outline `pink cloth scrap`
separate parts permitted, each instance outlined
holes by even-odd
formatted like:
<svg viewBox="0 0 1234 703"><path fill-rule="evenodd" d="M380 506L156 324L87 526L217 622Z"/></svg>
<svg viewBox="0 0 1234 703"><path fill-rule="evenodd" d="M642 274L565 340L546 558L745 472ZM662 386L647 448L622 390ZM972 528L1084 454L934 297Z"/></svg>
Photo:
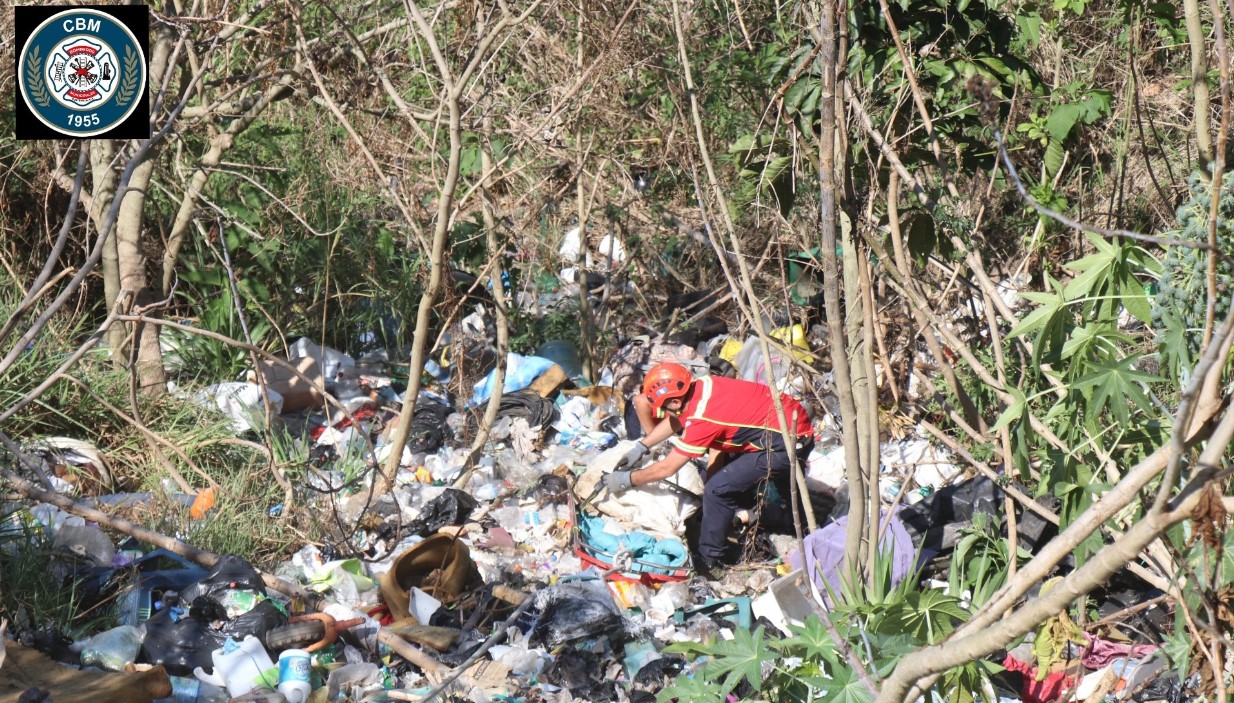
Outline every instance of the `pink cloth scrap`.
<svg viewBox="0 0 1234 703"><path fill-rule="evenodd" d="M1085 649L1081 658L1081 664L1091 670L1100 669L1121 658L1142 659L1152 654L1158 650L1158 646L1151 644L1128 644L1114 642L1097 637L1089 636L1089 644Z"/></svg>

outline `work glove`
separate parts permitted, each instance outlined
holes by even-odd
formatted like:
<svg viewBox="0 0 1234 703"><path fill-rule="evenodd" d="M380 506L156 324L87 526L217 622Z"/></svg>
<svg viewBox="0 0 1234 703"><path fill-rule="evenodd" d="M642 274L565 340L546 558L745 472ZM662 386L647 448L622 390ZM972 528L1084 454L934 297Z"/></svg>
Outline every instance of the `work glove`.
<svg viewBox="0 0 1234 703"><path fill-rule="evenodd" d="M632 487L632 471L627 470L625 471L614 471L604 475L602 481L604 488L613 494L619 494L624 492Z"/></svg>
<svg viewBox="0 0 1234 703"><path fill-rule="evenodd" d="M633 467L638 465L648 452L649 448L639 440L629 449L617 463L616 467L628 466Z"/></svg>

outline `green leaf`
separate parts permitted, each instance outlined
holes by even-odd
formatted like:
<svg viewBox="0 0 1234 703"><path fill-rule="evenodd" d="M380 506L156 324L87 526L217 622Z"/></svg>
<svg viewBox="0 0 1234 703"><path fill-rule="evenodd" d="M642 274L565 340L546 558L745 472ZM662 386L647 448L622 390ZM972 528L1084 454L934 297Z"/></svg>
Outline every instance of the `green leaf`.
<svg viewBox="0 0 1234 703"><path fill-rule="evenodd" d="M788 626L793 636L772 644L787 655L791 653L809 659L822 659L832 664L838 664L835 644L821 619L818 615L810 615L800 627L792 625Z"/></svg>
<svg viewBox="0 0 1234 703"><path fill-rule="evenodd" d="M1080 104L1064 104L1055 107L1047 118L1045 126L1047 131L1053 139L1061 142L1065 141L1076 124L1086 112L1085 106Z"/></svg>
<svg viewBox="0 0 1234 703"><path fill-rule="evenodd" d="M1036 48L1040 42L1040 29L1043 21L1039 13L1034 12L1030 14L1021 14L1016 17L1016 22L1020 30L1029 44L1031 48Z"/></svg>
<svg viewBox="0 0 1234 703"><path fill-rule="evenodd" d="M743 678L755 689L761 689L763 681L762 665L766 662L770 663L778 661L779 653L768 645L764 632L764 627L760 626L753 632L739 628L734 631L734 639L715 643L710 649L714 659L705 665L701 673L706 678L724 676L722 694L726 695L738 686Z"/></svg>
<svg viewBox="0 0 1234 703"><path fill-rule="evenodd" d="M1118 351L1120 345L1132 343L1132 339L1119 331L1113 322L1083 325L1074 329L1062 349L1061 358L1067 359L1078 355L1080 365L1089 360L1112 358Z"/></svg>
<svg viewBox="0 0 1234 703"><path fill-rule="evenodd" d="M1010 77L1013 73L1006 65L1003 61L992 56L978 57L977 61L987 66L996 74L1004 78Z"/></svg>
<svg viewBox="0 0 1234 703"><path fill-rule="evenodd" d="M1066 307L1068 301L1060 285L1047 275L1047 279L1056 289L1054 293L1041 293L1030 291L1023 292L1021 296L1030 301L1042 304L1026 316L1008 333L1008 338L1013 338L1027 334L1046 325L1049 319Z"/></svg>
<svg viewBox="0 0 1234 703"><path fill-rule="evenodd" d="M994 425L990 428L990 432L995 432L999 430L1022 417L1027 403L1027 399L1022 391L1013 387L1008 390L1013 396L1013 402L1007 406L996 421Z"/></svg>
<svg viewBox="0 0 1234 703"><path fill-rule="evenodd" d="M823 691L828 703L872 703L873 696L857 674L850 668L839 668L834 673L831 680L822 679L814 680L819 684L818 688Z"/></svg>
<svg viewBox="0 0 1234 703"><path fill-rule="evenodd" d="M807 95L801 104L800 111L801 114L812 117L817 110L821 96L821 82L813 81L811 88Z"/></svg>
<svg viewBox="0 0 1234 703"><path fill-rule="evenodd" d="M1151 404L1141 384L1154 383L1164 380L1157 376L1136 370L1132 367L1143 357L1135 353L1119 361L1092 363L1093 371L1076 380L1073 386L1077 390L1091 392L1086 420L1095 422L1102 411L1106 409L1117 422L1124 424L1130 420L1130 406L1145 412L1153 410Z"/></svg>

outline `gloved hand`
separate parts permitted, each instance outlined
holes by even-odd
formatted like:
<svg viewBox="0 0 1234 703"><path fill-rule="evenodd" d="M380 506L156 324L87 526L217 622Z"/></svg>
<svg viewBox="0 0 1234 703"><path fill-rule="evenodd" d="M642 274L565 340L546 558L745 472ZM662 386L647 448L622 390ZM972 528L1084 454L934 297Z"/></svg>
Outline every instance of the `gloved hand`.
<svg viewBox="0 0 1234 703"><path fill-rule="evenodd" d="M604 475L602 481L604 488L613 494L619 494L624 492L632 487L632 471L626 470L622 471L614 471Z"/></svg>
<svg viewBox="0 0 1234 703"><path fill-rule="evenodd" d="M649 448L639 440L629 449L617 463L617 467L628 466L634 467L648 454Z"/></svg>

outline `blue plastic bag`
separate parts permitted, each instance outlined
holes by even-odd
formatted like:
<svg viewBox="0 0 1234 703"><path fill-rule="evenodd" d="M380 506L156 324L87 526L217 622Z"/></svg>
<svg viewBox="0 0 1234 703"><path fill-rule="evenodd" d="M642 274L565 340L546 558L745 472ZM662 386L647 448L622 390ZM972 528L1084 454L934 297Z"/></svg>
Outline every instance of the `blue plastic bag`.
<svg viewBox="0 0 1234 703"><path fill-rule="evenodd" d="M510 393L526 388L542 374L554 365L553 361L539 357L531 356L523 356L512 352L507 354L507 364L503 387L503 393ZM474 392L468 404L471 408L486 402L492 393L495 373L495 369L474 386Z"/></svg>

